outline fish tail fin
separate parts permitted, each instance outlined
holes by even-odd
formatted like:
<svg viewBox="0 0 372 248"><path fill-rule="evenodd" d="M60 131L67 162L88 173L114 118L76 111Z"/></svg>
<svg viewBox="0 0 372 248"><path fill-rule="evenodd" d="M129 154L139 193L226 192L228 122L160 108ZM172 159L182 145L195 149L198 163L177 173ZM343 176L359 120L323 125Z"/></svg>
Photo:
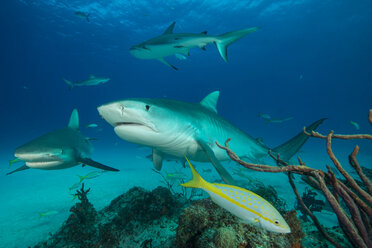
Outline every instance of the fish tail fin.
<svg viewBox="0 0 372 248"><path fill-rule="evenodd" d="M79 178L80 179L79 183L80 183L85 179L84 176L77 175Z"/></svg>
<svg viewBox="0 0 372 248"><path fill-rule="evenodd" d="M192 173L193 179L185 183L181 184L180 185L184 187L195 188L203 188L206 183L207 183L198 173L194 168L192 164L190 162L187 157L185 157L190 167Z"/></svg>
<svg viewBox="0 0 372 248"><path fill-rule="evenodd" d="M291 157L293 157L300 149L307 140L308 140L309 136L307 136L302 130L301 132L297 134L297 135L281 145L280 145L272 150L274 154L279 154L282 161L289 161ZM306 128L306 131L310 133L316 129L326 118L323 118L313 123Z"/></svg>
<svg viewBox="0 0 372 248"><path fill-rule="evenodd" d="M70 91L73 87L73 82L70 81L64 78L62 78L69 87L69 89Z"/></svg>
<svg viewBox="0 0 372 248"><path fill-rule="evenodd" d="M225 61L226 62L228 61L227 52L227 48L229 45L242 38L249 34L258 30L258 27L252 27L254 28L249 28L230 32L217 36L217 40L215 43L219 52L221 56Z"/></svg>

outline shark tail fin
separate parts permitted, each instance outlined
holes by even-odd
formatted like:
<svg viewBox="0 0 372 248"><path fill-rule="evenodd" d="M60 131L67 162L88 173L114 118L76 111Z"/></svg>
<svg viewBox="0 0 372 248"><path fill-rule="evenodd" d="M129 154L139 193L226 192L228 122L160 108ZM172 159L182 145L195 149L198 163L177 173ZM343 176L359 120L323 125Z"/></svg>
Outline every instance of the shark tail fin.
<svg viewBox="0 0 372 248"><path fill-rule="evenodd" d="M72 89L74 85L72 84L74 83L64 78L63 79L68 86L69 86L69 90L71 90Z"/></svg>
<svg viewBox="0 0 372 248"><path fill-rule="evenodd" d="M187 157L185 157L188 163L192 173L193 179L185 183L181 184L180 185L184 187L195 188L203 188L206 183L207 183L198 173L194 168L192 164L190 162Z"/></svg>
<svg viewBox="0 0 372 248"><path fill-rule="evenodd" d="M229 45L242 38L249 34L258 30L258 27L252 27L254 28L249 28L235 31L223 34L216 37L218 39L215 43L219 52L221 56L225 61L226 62L228 61L227 52L227 48Z"/></svg>
<svg viewBox="0 0 372 248"><path fill-rule="evenodd" d="M308 140L309 136L307 136L302 130L300 133L283 144L276 147L272 150L274 154L279 154L281 159L284 161L289 161L291 157L295 155L300 149L304 143ZM306 128L306 131L310 133L318 127L326 118L323 118L313 123Z"/></svg>

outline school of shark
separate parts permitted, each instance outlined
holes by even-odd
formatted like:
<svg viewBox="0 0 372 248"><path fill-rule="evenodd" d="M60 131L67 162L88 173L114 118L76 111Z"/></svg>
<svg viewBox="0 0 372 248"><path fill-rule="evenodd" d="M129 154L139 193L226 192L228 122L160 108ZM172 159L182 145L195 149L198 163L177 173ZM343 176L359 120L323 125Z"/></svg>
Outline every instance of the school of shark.
<svg viewBox="0 0 372 248"><path fill-rule="evenodd" d="M309 138L300 129L291 139L273 148L266 146L261 139L249 135L219 115L217 109L220 91L213 91L198 102L185 102L176 100L152 98L132 98L121 100L114 99L110 102L97 107L98 114L112 127L117 136L126 141L153 149L151 159L156 170L161 171L163 160L169 157L186 161L192 172L193 180L180 185L184 187L200 188L207 192L216 204L230 212L245 223L256 225L269 231L280 233L291 233L290 228L282 216L270 203L260 196L248 190L223 166L222 162L231 160L225 151L216 146L216 142L222 143L231 138L231 147L239 157L254 162L268 156L269 151L280 156L285 161L289 161L300 149ZM49 170L58 170L70 168L78 165L94 167L103 171L115 172L119 170L92 160L93 147L89 139L80 132L78 111L74 108L67 126L47 133L15 149L13 162L23 162L23 165L7 173L9 175L30 169ZM165 58L171 56L190 56L189 49L196 47L204 50L208 44L214 44L223 60L228 63L227 47L233 43L257 31L257 27L248 28L225 33L221 35L208 35L206 31L199 33L174 33L175 21L160 35L133 46L129 50L130 54L139 59L146 60L157 60L173 69L178 70L175 66L167 62ZM193 166L190 161L211 163L225 184L209 183L202 179ZM79 86L93 86L108 82L111 78L89 75L89 79L72 82L63 78L69 89ZM95 172L86 176L79 176L80 182L72 186L70 190L77 188L82 181L99 176L100 172ZM319 119L307 126L307 132L313 131L326 119ZM289 120L290 118L276 120L267 115L261 115L268 122L278 123ZM76 12L76 16L89 21L89 14L81 12ZM40 217L55 214L55 212L40 213ZM235 193L243 196L243 198L236 197ZM98 127L95 123L88 127ZM250 201L251 197L258 201Z"/></svg>

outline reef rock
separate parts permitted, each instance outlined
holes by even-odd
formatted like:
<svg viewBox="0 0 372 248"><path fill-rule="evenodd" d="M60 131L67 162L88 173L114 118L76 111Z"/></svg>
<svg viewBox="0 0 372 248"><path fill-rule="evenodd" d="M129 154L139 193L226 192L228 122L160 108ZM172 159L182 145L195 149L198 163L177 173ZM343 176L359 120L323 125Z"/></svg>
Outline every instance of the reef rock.
<svg viewBox="0 0 372 248"><path fill-rule="evenodd" d="M301 228L301 224L297 217L295 211L290 211L283 216L291 227L292 233L288 234L281 234L269 232L261 228L240 223L236 217L218 206L208 199L204 199L195 202L188 208L183 211L179 218L179 225L177 229L177 247L224 248L260 247L265 248L273 247L278 248L301 247L301 240L303 236Z"/></svg>

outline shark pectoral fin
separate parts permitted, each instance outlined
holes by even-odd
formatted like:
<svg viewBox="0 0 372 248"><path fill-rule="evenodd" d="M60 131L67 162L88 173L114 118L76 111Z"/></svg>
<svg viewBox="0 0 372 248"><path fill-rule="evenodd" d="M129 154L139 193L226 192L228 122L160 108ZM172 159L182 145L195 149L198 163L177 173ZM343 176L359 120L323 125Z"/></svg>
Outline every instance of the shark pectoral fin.
<svg viewBox="0 0 372 248"><path fill-rule="evenodd" d="M174 27L176 23L177 22L173 22L164 32L163 35L170 34L174 33L173 32Z"/></svg>
<svg viewBox="0 0 372 248"><path fill-rule="evenodd" d="M80 159L79 162L85 165L100 169L110 171L119 171L119 170L102 164L92 160L88 158L82 158L84 159Z"/></svg>
<svg viewBox="0 0 372 248"><path fill-rule="evenodd" d="M224 181L226 184L233 185L237 185L237 183L228 172L221 164L215 156L214 152L213 151L208 144L207 145L205 141L198 139L200 140L197 140L198 143L206 155L207 157L214 166L218 173Z"/></svg>
<svg viewBox="0 0 372 248"><path fill-rule="evenodd" d="M12 174L16 172L26 170L31 168L25 165L22 166L6 174L7 175L8 175Z"/></svg>
<svg viewBox="0 0 372 248"><path fill-rule="evenodd" d="M156 170L160 171L162 167L163 157L162 153L157 150L153 149L152 154L152 158L154 166Z"/></svg>
<svg viewBox="0 0 372 248"><path fill-rule="evenodd" d="M174 69L174 70L178 70L178 68L170 64L166 61L165 60L164 58L159 58L158 60L164 64Z"/></svg>

